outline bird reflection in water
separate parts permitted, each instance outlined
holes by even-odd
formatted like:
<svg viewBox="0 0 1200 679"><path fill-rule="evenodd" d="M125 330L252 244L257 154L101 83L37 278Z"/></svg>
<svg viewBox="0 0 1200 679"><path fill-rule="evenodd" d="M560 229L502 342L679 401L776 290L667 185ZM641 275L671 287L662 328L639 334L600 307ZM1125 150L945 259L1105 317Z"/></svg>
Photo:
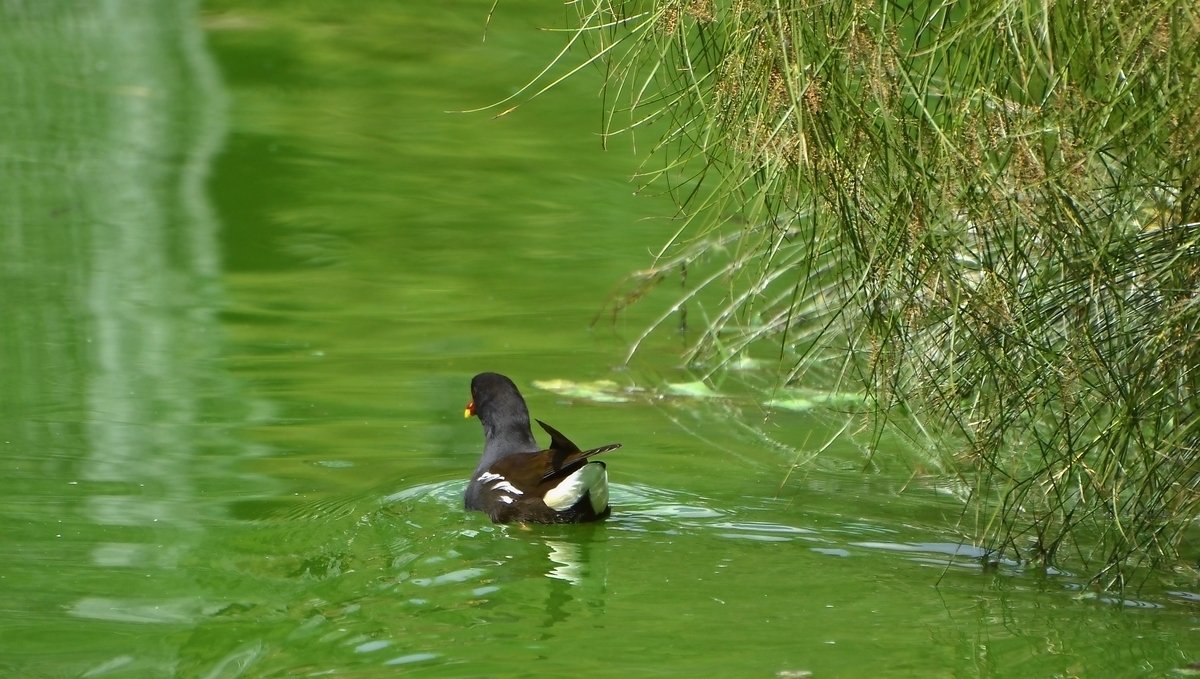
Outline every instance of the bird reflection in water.
<svg viewBox="0 0 1200 679"><path fill-rule="evenodd" d="M548 556L551 561L560 564L552 568L546 573L546 577L565 581L573 585L578 585L582 583L583 565L581 558L581 551L578 544L555 540L546 540L545 544L549 547L550 551Z"/></svg>
<svg viewBox="0 0 1200 679"><path fill-rule="evenodd" d="M548 550L548 559L544 576L551 581L546 584L546 594L543 607L545 612L542 639L547 640L563 632L564 628L559 625L570 618L576 622L591 615L603 615L606 607L607 578L605 540L601 535L602 531L587 531L588 535L572 536L542 540Z"/></svg>

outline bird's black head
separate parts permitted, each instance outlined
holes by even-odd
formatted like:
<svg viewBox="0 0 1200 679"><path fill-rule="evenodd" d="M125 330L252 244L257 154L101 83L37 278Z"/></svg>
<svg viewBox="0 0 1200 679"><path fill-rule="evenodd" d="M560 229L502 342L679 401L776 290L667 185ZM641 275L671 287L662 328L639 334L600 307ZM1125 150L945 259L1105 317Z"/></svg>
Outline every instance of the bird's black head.
<svg viewBox="0 0 1200 679"><path fill-rule="evenodd" d="M486 429L501 428L513 426L529 428L529 414L524 400L515 384L506 376L490 372L477 374L472 380L471 385L472 401L467 405L465 416L473 415L478 416Z"/></svg>

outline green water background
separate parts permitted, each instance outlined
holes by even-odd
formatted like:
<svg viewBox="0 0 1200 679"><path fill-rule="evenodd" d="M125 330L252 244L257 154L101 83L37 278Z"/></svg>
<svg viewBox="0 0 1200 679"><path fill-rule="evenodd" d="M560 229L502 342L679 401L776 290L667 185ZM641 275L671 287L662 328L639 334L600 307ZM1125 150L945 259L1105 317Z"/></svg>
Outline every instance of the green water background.
<svg viewBox="0 0 1200 679"><path fill-rule="evenodd" d="M807 669L817 677L1162 676L1196 658L1198 594L1152 586L1126 599L1082 596L1071 572L1035 573L1007 563L986 571L955 527L961 506L946 486L914 478L898 442L879 451L877 471L864 474L864 451L832 410L772 412L732 380L712 399L664 387L696 379L678 364L682 337L656 334L628 368L624 349L659 309L654 298L611 322L602 311L607 295L671 233L669 197L634 192L639 157L628 140L600 150L599 74L587 72L507 116L452 113L504 99L539 69L565 41L555 6L501 5L482 39L490 3L304 2L35 2L0 2L0 366L0 672L7 676L221 677L300 676L772 676ZM463 479L481 448L478 424L460 417L472 373L502 371L522 385L532 410L583 445L624 442L610 460L615 516L603 526L494 527L459 508ZM534 382L612 380L625 402L605 403L554 394ZM814 463L791 469L831 438L835 441Z"/></svg>

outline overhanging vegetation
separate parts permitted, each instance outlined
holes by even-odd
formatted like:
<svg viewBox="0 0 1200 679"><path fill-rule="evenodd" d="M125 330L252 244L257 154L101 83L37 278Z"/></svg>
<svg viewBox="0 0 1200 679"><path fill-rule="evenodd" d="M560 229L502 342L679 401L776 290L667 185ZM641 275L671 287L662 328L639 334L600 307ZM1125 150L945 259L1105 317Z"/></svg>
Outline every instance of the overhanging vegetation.
<svg viewBox="0 0 1200 679"><path fill-rule="evenodd" d="M672 310L693 297L721 291L689 356L712 370L765 342L779 349L782 381L822 378L868 390L883 423L902 416L939 435L949 468L969 487L968 526L981 543L1028 562L1048 563L1069 546L1100 582L1120 585L1130 566L1175 558L1181 535L1200 512L1200 114L1200 12L1188 1L1057 3L1002 1L877 2L586 0L571 4L573 34L605 72L606 135L656 130L643 181L668 187L678 197L680 225L651 267L637 274L624 304L682 271L699 271Z"/></svg>

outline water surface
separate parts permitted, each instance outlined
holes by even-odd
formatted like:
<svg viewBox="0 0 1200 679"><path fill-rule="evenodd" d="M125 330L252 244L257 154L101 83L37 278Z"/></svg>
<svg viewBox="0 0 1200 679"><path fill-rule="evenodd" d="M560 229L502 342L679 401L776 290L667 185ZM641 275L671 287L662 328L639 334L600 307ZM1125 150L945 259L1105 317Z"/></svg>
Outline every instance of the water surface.
<svg viewBox="0 0 1200 679"><path fill-rule="evenodd" d="M597 73L588 72L508 115L453 113L507 97L562 44L556 11L501 5L482 41L489 3L263 2L216 0L206 3L8 3L1 5L0 262L4 380L0 383L1 547L0 671L13 676L763 676L808 669L817 677L1158 676L1195 659L1197 595L1156 585L1125 599L1080 595L1078 577L987 562L961 542L960 505L944 484L913 475L895 442L871 466L833 408L773 412L731 379L711 398L665 386L696 379L679 366L680 336L656 334L629 368L622 365L625 349L657 309L650 304L593 325L608 295L670 233L668 197L633 194L638 159L626 141L601 152ZM609 458L615 515L601 526L496 527L461 510L461 489L482 445L478 422L461 418L472 373L502 371L522 385L533 411L584 445L626 444ZM562 394L545 387L555 381L613 381L614 403ZM793 469L831 438L836 441L814 462Z"/></svg>

